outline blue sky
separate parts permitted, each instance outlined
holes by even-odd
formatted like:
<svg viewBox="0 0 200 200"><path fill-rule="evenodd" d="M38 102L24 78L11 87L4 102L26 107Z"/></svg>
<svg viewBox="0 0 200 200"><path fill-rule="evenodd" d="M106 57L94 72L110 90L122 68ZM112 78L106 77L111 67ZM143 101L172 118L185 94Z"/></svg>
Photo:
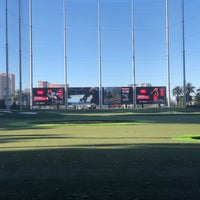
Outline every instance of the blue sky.
<svg viewBox="0 0 200 200"><path fill-rule="evenodd" d="M98 37L97 24L97 0L67 0L67 57L68 83L71 87L88 86L98 86ZM103 86L126 86L132 83L132 53L131 0L101 0L101 14L102 82ZM153 85L162 85L167 86L166 42L165 25L165 0L134 0L135 6L134 14L135 22L135 53L136 75L136 83L150 83ZM63 32L63 15L62 0L33 0L33 83L36 88L39 80L48 81L52 83L64 83ZM186 64L186 82L192 83L196 88L200 88L199 74L200 74L199 62L200 48L199 44L200 38L200 28L199 24L200 16L200 0L185 0L185 32ZM170 66L171 88L183 85L182 54L182 21L181 4L182 0L169 0L169 20L170 42ZM8 0L9 43L9 72L16 74L16 89L19 85L18 66L18 0ZM21 0L22 4L22 48L23 88L29 88L29 31L28 8L28 0ZM0 0L0 72L5 72L5 1Z"/></svg>

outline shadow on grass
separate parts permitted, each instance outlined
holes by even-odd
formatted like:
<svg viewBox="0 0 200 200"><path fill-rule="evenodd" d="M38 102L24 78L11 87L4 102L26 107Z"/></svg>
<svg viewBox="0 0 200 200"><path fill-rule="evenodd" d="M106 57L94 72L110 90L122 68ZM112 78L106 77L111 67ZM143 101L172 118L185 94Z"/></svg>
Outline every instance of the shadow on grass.
<svg viewBox="0 0 200 200"><path fill-rule="evenodd" d="M11 113L5 113L0 116L0 130L7 130L30 129L48 129L51 128L47 126L39 127L34 125L43 124L79 124L112 123L155 123L167 123L190 124L199 124L200 116L199 112L196 113L192 112L179 113L177 112L166 112L162 113L161 111L156 109L158 111L143 113L144 112L126 110L114 111L83 111L38 111L38 114L34 115L20 115L19 112Z"/></svg>
<svg viewBox="0 0 200 200"><path fill-rule="evenodd" d="M39 149L32 150L0 152L1 161L0 170L0 199L57 199L86 199L99 200L106 199L111 200L156 199L199 199L200 195L200 175L200 146L192 144L141 144L133 146L120 144L110 145L101 144L96 148L91 148L91 145L77 146L70 146L74 148L67 148Z"/></svg>
<svg viewBox="0 0 200 200"><path fill-rule="evenodd" d="M191 139L198 140L200 140L200 136L195 136L191 137Z"/></svg>
<svg viewBox="0 0 200 200"><path fill-rule="evenodd" d="M66 133L64 137L62 134L62 136L58 134L35 134L27 133L29 134L24 134L20 135L18 134L10 135L12 134L6 135L2 134L1 136L0 134L0 144L6 143L19 142L25 142L29 140L31 141L36 140L47 140L47 138L49 142L49 140L62 139L74 139L74 137L68 136ZM1 146L0 149L2 148Z"/></svg>

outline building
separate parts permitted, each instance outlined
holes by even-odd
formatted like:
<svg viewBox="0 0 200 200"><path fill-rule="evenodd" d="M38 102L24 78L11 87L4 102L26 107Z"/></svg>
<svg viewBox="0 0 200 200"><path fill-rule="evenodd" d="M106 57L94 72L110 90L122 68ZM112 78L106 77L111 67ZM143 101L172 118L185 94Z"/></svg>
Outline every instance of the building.
<svg viewBox="0 0 200 200"><path fill-rule="evenodd" d="M4 99L4 98L6 94L6 73L0 73L0 99ZM8 81L9 89L8 87L9 91L9 94L14 94L15 92L15 75L13 74L8 74Z"/></svg>
<svg viewBox="0 0 200 200"><path fill-rule="evenodd" d="M54 84L50 83L47 81L38 81L38 87L41 88L65 88L65 84Z"/></svg>
<svg viewBox="0 0 200 200"><path fill-rule="evenodd" d="M50 83L47 81L38 81L38 87L41 88L48 88Z"/></svg>
<svg viewBox="0 0 200 200"><path fill-rule="evenodd" d="M50 84L49 87L52 88L65 88L65 84Z"/></svg>
<svg viewBox="0 0 200 200"><path fill-rule="evenodd" d="M139 83L139 85L138 83L136 87L151 87L153 85L149 83Z"/></svg>

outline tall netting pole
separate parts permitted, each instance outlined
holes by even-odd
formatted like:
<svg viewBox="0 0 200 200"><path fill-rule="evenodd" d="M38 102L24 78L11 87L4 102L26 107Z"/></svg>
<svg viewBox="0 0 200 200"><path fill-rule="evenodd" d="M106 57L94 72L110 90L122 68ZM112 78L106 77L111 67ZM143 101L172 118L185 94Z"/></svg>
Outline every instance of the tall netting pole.
<svg viewBox="0 0 200 200"><path fill-rule="evenodd" d="M136 88L135 73L135 49L134 34L134 0L132 0L132 63L133 79L133 107L136 107Z"/></svg>
<svg viewBox="0 0 200 200"><path fill-rule="evenodd" d="M102 107L102 74L101 59L101 31L100 16L100 0L98 0L98 56L99 72L99 105L101 109Z"/></svg>
<svg viewBox="0 0 200 200"><path fill-rule="evenodd" d="M169 20L168 12L169 14L168 7L168 0L166 0L166 52L167 68L167 80L168 84L167 91L168 95L167 93L168 98L167 99L168 106L170 109L170 98L171 100L170 95L170 71L169 56L169 22L168 18Z"/></svg>
<svg viewBox="0 0 200 200"><path fill-rule="evenodd" d="M10 106L9 103L9 67L8 52L8 4L7 0L6 0L5 4L6 14L5 18L6 20L6 107L8 111Z"/></svg>
<svg viewBox="0 0 200 200"><path fill-rule="evenodd" d="M66 31L66 0L63 0L63 10L64 26L64 80L65 84L64 82L65 88L65 107L67 110L68 106L68 92L67 77L67 48L66 44L67 46L66 42L67 44Z"/></svg>
<svg viewBox="0 0 200 200"><path fill-rule="evenodd" d="M18 3L19 9L19 100L20 110L22 110L22 56L21 41L21 0L19 0L19 5Z"/></svg>
<svg viewBox="0 0 200 200"><path fill-rule="evenodd" d="M185 35L184 20L184 0L182 0L182 37L183 53L183 84L184 100L184 108L186 108L186 100L187 102L186 97L186 81L185 66Z"/></svg>
<svg viewBox="0 0 200 200"><path fill-rule="evenodd" d="M32 111L33 107L33 98L32 94L33 88L33 55L32 40L32 0L29 0L29 27L30 31L29 29L30 35L30 108Z"/></svg>

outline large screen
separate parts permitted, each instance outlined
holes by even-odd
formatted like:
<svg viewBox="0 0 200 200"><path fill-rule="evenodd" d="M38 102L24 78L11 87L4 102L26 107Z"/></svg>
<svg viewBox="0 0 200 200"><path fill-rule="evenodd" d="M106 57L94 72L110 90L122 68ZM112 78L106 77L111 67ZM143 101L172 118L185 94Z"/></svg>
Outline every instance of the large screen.
<svg viewBox="0 0 200 200"><path fill-rule="evenodd" d="M157 87L136 87L136 103L139 104L165 104L166 102L166 87L159 86Z"/></svg>
<svg viewBox="0 0 200 200"><path fill-rule="evenodd" d="M65 105L65 88L33 88L33 105L50 105L54 104ZM133 87L103 87L103 104L111 106L113 105L132 104L133 102ZM69 87L68 90L68 104L71 105L93 103L99 105L99 87ZM166 86L157 86L155 87L136 87L136 104L166 104Z"/></svg>
<svg viewBox="0 0 200 200"><path fill-rule="evenodd" d="M93 103L97 105L99 104L99 89L96 87L70 87L68 90L68 104L71 105L81 104L88 103L88 104Z"/></svg>
<svg viewBox="0 0 200 200"><path fill-rule="evenodd" d="M106 105L121 104L121 87L103 87L103 104Z"/></svg>
<svg viewBox="0 0 200 200"><path fill-rule="evenodd" d="M103 104L106 105L111 105L109 106L115 105L128 104L132 104L133 102L133 92L132 87L103 87Z"/></svg>
<svg viewBox="0 0 200 200"><path fill-rule="evenodd" d="M132 104L133 102L133 88L131 87L121 87L121 100L122 104Z"/></svg>
<svg viewBox="0 0 200 200"><path fill-rule="evenodd" d="M64 88L33 88L33 105L54 105L58 104L60 105L64 105L64 96L65 92Z"/></svg>

